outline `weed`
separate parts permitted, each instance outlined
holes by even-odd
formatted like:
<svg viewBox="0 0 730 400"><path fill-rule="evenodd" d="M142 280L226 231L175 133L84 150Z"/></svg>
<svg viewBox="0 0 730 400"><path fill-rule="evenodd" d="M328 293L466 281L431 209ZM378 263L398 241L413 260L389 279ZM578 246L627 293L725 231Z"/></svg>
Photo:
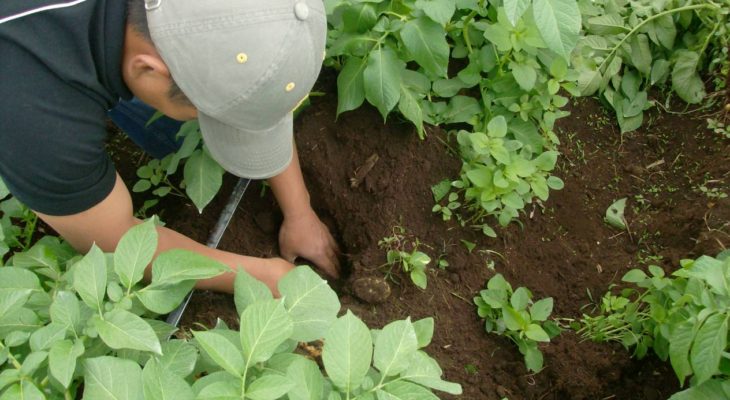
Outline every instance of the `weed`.
<svg viewBox="0 0 730 400"><path fill-rule="evenodd" d="M391 277L393 267L399 266L404 272L408 273L411 280L416 286L422 289L426 289L427 285L427 280L426 269L431 259L426 253L419 251L420 241L416 238L412 240L408 238L406 230L401 226L394 226L392 230L392 235L384 238L378 242L379 247L387 251L386 257L387 262L380 267L390 266L386 277ZM445 260L439 258L439 267L443 269L449 264Z"/></svg>

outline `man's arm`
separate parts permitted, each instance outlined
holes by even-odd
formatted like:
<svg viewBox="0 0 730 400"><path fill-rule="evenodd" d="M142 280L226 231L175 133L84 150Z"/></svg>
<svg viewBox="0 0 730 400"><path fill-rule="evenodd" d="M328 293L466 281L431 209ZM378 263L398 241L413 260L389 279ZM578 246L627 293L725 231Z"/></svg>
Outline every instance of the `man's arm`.
<svg viewBox="0 0 730 400"><path fill-rule="evenodd" d="M116 183L111 193L101 202L95 206L78 214L67 216L51 216L38 213L39 217L66 239L78 252L86 253L94 242L105 252L114 251L121 237L132 227L142 222L133 216L131 197L121 178L117 175ZM168 228L157 227L159 236L157 254L172 249L187 249L220 261L234 269L241 267L254 277L263 282L277 295L276 283L294 266L281 258L264 259L240 255L220 250L210 248ZM232 271L214 278L200 281L195 285L199 288L232 293L235 273ZM149 267L146 272L146 277L149 278Z"/></svg>
<svg viewBox="0 0 730 400"><path fill-rule="evenodd" d="M302 257L312 262L332 277L338 278L340 266L338 257L339 251L337 244L327 228L316 215L310 204L310 197L304 182L295 145L291 163L282 173L269 179L269 183L282 211L284 218L279 235L281 255L287 260L293 263L296 257Z"/></svg>

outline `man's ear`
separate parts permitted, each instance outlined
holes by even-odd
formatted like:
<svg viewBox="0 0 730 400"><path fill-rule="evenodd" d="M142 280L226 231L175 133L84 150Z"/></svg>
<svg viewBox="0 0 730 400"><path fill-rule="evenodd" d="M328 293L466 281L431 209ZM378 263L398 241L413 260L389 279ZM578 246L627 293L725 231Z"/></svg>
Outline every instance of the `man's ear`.
<svg viewBox="0 0 730 400"><path fill-rule="evenodd" d="M168 68L161 58L147 54L136 54L126 64L127 71L126 75L133 79L152 79L156 80L159 79L170 80L170 73Z"/></svg>

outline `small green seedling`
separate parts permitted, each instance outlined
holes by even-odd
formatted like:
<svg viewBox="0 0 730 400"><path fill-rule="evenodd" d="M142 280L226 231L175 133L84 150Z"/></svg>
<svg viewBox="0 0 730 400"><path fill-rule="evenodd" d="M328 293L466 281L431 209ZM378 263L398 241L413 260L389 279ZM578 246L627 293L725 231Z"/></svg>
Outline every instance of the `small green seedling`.
<svg viewBox="0 0 730 400"><path fill-rule="evenodd" d="M421 244L417 238L410 243L406 237L406 231L403 227L397 226L393 228L393 235L389 237L384 238L378 243L380 247L387 250L386 263L380 267L391 266L387 275L390 275L394 266L399 265L404 272L408 273L412 282L418 287L425 290L427 286L427 281L426 268L431 261L431 257L418 249ZM442 259L439 262L439 268L445 268L449 263Z"/></svg>
<svg viewBox="0 0 730 400"><path fill-rule="evenodd" d="M473 299L478 308L478 315L485 320L485 328L486 332L508 337L517 345L520 352L524 357L526 366L530 371L539 372L543 366L543 356L538 347L538 343L546 342L560 334L560 328L555 322L548 320L553 308L553 299L549 297L532 303L532 294L527 288L521 287L513 291L511 286L501 274L497 274L488 281L486 289L481 291L479 295Z"/></svg>

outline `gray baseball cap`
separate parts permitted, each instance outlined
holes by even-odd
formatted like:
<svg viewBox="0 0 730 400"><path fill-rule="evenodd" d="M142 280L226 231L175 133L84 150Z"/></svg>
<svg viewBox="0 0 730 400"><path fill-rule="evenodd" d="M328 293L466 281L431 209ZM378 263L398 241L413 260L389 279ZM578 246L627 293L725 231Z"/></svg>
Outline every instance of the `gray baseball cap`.
<svg viewBox="0 0 730 400"><path fill-rule="evenodd" d="M293 135L293 109L306 98L319 73L324 54L326 35L326 18L322 0L145 0L149 28L153 42L176 82L197 109L202 134L210 153L227 171L242 177L261 179L277 175L287 167L292 157Z"/></svg>

